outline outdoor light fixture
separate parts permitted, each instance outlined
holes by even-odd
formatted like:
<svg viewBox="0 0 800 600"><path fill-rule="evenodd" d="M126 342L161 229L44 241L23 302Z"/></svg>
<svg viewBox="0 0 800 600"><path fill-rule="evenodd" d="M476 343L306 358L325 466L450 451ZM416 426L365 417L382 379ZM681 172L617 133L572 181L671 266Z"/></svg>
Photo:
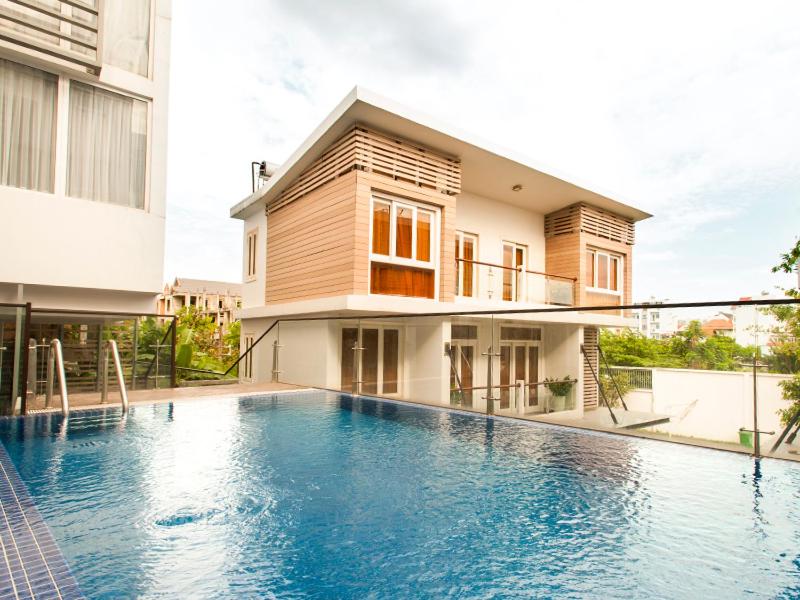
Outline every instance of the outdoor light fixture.
<svg viewBox="0 0 800 600"><path fill-rule="evenodd" d="M517 192L521 190L523 186L520 184L515 184L512 188L511 187L512 191Z"/></svg>

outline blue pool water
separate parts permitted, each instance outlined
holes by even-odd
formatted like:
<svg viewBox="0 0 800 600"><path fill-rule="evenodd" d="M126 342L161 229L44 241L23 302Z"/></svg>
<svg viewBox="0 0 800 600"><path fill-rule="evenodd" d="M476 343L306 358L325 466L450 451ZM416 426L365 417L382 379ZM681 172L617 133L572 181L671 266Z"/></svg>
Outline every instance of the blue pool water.
<svg viewBox="0 0 800 600"><path fill-rule="evenodd" d="M0 437L51 529L85 594L91 598L411 597L456 598L518 597L709 598L800 598L800 465L770 460L757 463L741 455L383 402L315 392L133 407L126 421L115 411L73 414L64 428L59 416L0 420Z"/></svg>

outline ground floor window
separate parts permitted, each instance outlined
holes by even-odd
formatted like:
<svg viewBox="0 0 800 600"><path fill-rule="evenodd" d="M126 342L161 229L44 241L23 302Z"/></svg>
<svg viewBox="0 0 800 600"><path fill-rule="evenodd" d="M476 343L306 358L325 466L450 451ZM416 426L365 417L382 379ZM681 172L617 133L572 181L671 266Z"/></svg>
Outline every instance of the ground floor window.
<svg viewBox="0 0 800 600"><path fill-rule="evenodd" d="M359 329L355 327L344 327L341 336L341 389L345 391L356 391L365 394L390 395L399 393L400 359L400 332L398 328L384 327L362 327L359 338Z"/></svg>
<svg viewBox="0 0 800 600"><path fill-rule="evenodd" d="M540 348L537 343L520 341L505 341L500 344L500 409L511 409L511 399L516 391L511 387L521 380L526 384L522 394L525 406L531 407L538 406L539 400L538 386L530 385L539 381Z"/></svg>

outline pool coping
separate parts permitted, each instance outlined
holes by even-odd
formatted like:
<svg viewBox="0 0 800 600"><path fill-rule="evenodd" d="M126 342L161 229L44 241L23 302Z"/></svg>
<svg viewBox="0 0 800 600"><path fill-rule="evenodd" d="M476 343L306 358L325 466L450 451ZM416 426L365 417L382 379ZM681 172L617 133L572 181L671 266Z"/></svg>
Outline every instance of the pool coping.
<svg viewBox="0 0 800 600"><path fill-rule="evenodd" d="M0 524L0 599L38 599L76 600L85 598L50 530L37 508L33 499L10 458L4 445L0 445Z"/></svg>

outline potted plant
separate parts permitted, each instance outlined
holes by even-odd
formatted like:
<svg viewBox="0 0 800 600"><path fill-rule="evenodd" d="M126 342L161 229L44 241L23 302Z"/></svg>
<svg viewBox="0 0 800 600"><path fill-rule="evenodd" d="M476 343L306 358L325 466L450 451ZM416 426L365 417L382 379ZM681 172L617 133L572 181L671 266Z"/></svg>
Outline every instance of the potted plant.
<svg viewBox="0 0 800 600"><path fill-rule="evenodd" d="M565 410L566 406L566 398L573 386L573 379L569 376L567 376L562 379L554 378L546 378L544 385L549 390L553 397L550 412L556 412Z"/></svg>

